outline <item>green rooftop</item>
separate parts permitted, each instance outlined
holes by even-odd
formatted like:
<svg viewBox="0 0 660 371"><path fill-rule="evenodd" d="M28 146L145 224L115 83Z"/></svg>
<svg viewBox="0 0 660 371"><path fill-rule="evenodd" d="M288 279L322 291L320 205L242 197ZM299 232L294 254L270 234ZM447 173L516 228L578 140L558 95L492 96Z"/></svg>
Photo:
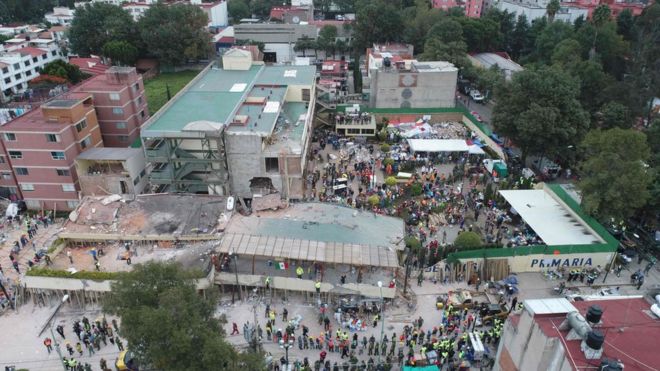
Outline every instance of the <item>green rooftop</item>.
<svg viewBox="0 0 660 371"><path fill-rule="evenodd" d="M232 127L230 131L264 131L270 134L277 118L277 113L261 113L261 107L245 105L239 107L248 96L266 96L268 92L272 92L269 100L282 104L286 90L285 86L294 85L313 85L317 69L313 66L273 66L253 65L248 71L226 70L214 67L203 72L177 96L155 115L143 131L142 137L157 137L171 133L178 133L189 123L195 121L208 121L226 124L233 119L232 115L236 112L250 117L248 128ZM262 91L262 86L266 86Z"/></svg>
<svg viewBox="0 0 660 371"><path fill-rule="evenodd" d="M156 115L145 129L143 137L158 136L158 132L180 132L189 122L203 120L222 123L226 123L236 107L250 89L256 77L263 66L252 66L250 70L244 71L233 70L229 71L215 68L211 68L204 72L195 80L168 106L163 107L162 114Z"/></svg>

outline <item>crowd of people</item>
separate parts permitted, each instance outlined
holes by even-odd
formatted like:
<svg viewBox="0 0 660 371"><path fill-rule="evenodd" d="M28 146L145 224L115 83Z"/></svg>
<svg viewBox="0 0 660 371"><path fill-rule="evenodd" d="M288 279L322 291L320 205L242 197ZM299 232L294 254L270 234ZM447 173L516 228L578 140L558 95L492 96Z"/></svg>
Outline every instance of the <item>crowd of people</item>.
<svg viewBox="0 0 660 371"><path fill-rule="evenodd" d="M67 339L64 326L58 324L55 329L61 340L46 337L42 342L50 355L53 350L53 346L59 347L60 343L64 343L64 349L57 349L61 356L64 368L71 371L92 371L92 366L87 362L82 362L86 352L88 357L91 357L103 347L107 346L116 347L120 351L124 351L124 345L122 340L118 335L118 325L116 319L112 319L109 323L105 316L97 318L93 321L84 316L79 320L74 321L72 325L72 332L76 335L75 339L70 333ZM99 362L100 371L109 371L108 362L102 357Z"/></svg>

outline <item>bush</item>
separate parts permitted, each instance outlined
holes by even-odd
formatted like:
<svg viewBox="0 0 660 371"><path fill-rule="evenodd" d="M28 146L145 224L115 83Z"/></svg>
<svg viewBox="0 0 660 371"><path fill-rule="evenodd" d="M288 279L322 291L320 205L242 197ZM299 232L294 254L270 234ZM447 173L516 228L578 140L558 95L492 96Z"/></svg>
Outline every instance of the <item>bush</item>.
<svg viewBox="0 0 660 371"><path fill-rule="evenodd" d="M417 252L422 246L421 242L416 238L411 236L409 236L404 238L404 240L406 247L410 248L414 253L418 253Z"/></svg>
<svg viewBox="0 0 660 371"><path fill-rule="evenodd" d="M367 200L371 207L373 207L377 206L380 201L380 198L376 195L371 195L373 196L369 196Z"/></svg>
<svg viewBox="0 0 660 371"><path fill-rule="evenodd" d="M391 158L386 158L383 160L383 164L386 166L389 165L393 165L395 161Z"/></svg>
<svg viewBox="0 0 660 371"><path fill-rule="evenodd" d="M422 194L422 185L419 183L414 183L411 187L411 195L414 196L418 196Z"/></svg>
<svg viewBox="0 0 660 371"><path fill-rule="evenodd" d="M44 268L33 268L28 270L26 274L28 276L34 276L51 277L62 278L85 279L95 280L99 281L108 280L114 280L116 279L125 272L109 272L87 271L80 271L73 274L65 270L56 270Z"/></svg>
<svg viewBox="0 0 660 371"><path fill-rule="evenodd" d="M382 143L380 147L381 152L386 153L390 151L390 145L386 143Z"/></svg>
<svg viewBox="0 0 660 371"><path fill-rule="evenodd" d="M377 134L380 141L384 141L387 140L388 136L388 133L386 129L384 128L377 133L379 134Z"/></svg>
<svg viewBox="0 0 660 371"><path fill-rule="evenodd" d="M397 181L396 177L390 176L386 178L385 183L387 186L391 187L395 185L396 185Z"/></svg>
<svg viewBox="0 0 660 371"><path fill-rule="evenodd" d="M459 234L454 242L454 246L459 250L469 249L473 249L482 245L481 237L477 233L473 232L466 231Z"/></svg>

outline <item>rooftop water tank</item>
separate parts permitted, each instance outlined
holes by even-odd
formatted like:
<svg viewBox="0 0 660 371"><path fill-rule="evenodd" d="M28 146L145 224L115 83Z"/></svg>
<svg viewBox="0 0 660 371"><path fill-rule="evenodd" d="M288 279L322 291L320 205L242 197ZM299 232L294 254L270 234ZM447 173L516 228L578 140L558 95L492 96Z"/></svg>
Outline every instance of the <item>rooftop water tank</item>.
<svg viewBox="0 0 660 371"><path fill-rule="evenodd" d="M599 350L601 349L604 342L604 336L601 332L596 330L597 331L592 331L588 333L586 340L586 343L588 347L594 350Z"/></svg>
<svg viewBox="0 0 660 371"><path fill-rule="evenodd" d="M599 323L601 319L602 315L602 311L603 312L601 307L597 305L593 305L588 308L588 310L586 316L586 320L590 323Z"/></svg>

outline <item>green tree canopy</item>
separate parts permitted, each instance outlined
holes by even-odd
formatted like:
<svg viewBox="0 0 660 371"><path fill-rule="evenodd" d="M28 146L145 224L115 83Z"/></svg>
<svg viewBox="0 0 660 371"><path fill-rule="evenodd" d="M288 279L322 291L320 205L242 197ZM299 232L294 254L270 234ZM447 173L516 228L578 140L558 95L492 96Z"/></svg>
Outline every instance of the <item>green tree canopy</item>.
<svg viewBox="0 0 660 371"><path fill-rule="evenodd" d="M616 127L627 129L631 127L633 123L633 119L629 109L624 105L614 101L610 101L602 106L600 113L601 118L600 123L600 128L609 129Z"/></svg>
<svg viewBox="0 0 660 371"><path fill-rule="evenodd" d="M208 58L210 51L209 35L206 29L209 20L205 12L196 6L187 4L167 5L160 3L149 8L139 22L140 34L149 53L158 59L164 65L182 65L188 60L196 60Z"/></svg>
<svg viewBox="0 0 660 371"><path fill-rule="evenodd" d="M536 69L527 69L514 75L511 82L503 85L497 90L498 103L493 111L493 124L499 133L513 140L521 148L524 157L531 154L553 156L570 145L577 145L588 129L589 123L589 118L577 99L579 94L579 83L567 73L558 68L546 67Z"/></svg>
<svg viewBox="0 0 660 371"><path fill-rule="evenodd" d="M135 265L132 271L120 277L112 286L112 294L108 296L104 303L104 310L121 318L120 334L128 340L128 346L142 365L150 365L157 369L166 371L193 370L237 370L241 364L246 369L260 369L259 358L244 357L236 352L233 347L224 340L223 320L214 317L215 307L214 301L202 297L196 291L192 275L175 263L150 262L144 265Z"/></svg>
<svg viewBox="0 0 660 371"><path fill-rule="evenodd" d="M87 75L80 71L79 67L75 65L67 63L63 60L56 60L43 66L41 73L46 75L57 76L63 78L67 80L72 84L76 84L80 82L85 79Z"/></svg>
<svg viewBox="0 0 660 371"><path fill-rule="evenodd" d="M548 18L549 22L553 22L556 14L560 9L561 6L559 0L551 0L546 7L546 11Z"/></svg>
<svg viewBox="0 0 660 371"><path fill-rule="evenodd" d="M71 49L75 53L82 55L88 55L93 54L102 55L104 45L111 41L123 41L136 46L140 43L136 24L130 14L121 7L104 3L87 3L85 6L77 8L75 17L72 22L68 33Z"/></svg>
<svg viewBox="0 0 660 371"><path fill-rule="evenodd" d="M580 165L581 180L578 184L582 197L582 205L586 211L602 220L608 220L612 217L616 220L627 220L637 209L644 206L649 197L648 187L651 179L645 164L649 156L649 150L645 134L637 131L616 128L608 130L593 130L587 135L582 144L582 148L585 153L585 158Z"/></svg>
<svg viewBox="0 0 660 371"><path fill-rule="evenodd" d="M229 17L231 17L234 23L244 18L248 18L251 16L251 12L247 2L244 0L228 0L227 4Z"/></svg>
<svg viewBox="0 0 660 371"><path fill-rule="evenodd" d="M459 233L457 237L454 241L453 245L460 250L465 249L473 249L482 245L481 237L477 233L469 231L465 231Z"/></svg>
<svg viewBox="0 0 660 371"><path fill-rule="evenodd" d="M103 55L111 59L113 64L124 65L133 65L136 61L138 57L138 51L136 47L129 43L125 41L108 41L103 47Z"/></svg>
<svg viewBox="0 0 660 371"><path fill-rule="evenodd" d="M403 23L399 11L391 4L382 0L357 0L356 5L357 12L356 16L355 37L357 42L360 47L370 47L372 43L377 42L396 41L400 39Z"/></svg>

